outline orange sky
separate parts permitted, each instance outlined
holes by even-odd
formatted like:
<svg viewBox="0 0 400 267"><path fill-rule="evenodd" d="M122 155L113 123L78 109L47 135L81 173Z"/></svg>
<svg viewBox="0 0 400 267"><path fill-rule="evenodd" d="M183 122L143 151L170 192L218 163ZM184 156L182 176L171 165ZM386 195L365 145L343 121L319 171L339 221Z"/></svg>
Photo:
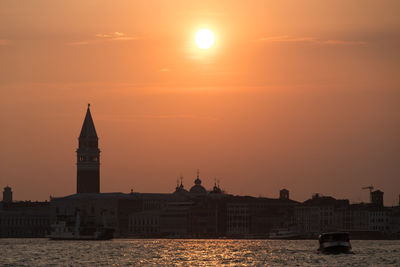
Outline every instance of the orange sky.
<svg viewBox="0 0 400 267"><path fill-rule="evenodd" d="M371 184L385 192L385 205L396 204L400 190L400 109L400 32L399 1L368 0L240 1L91 1L76 0L62 1L45 0L28 1L3 0L0 9L0 117L1 127L0 186L11 185L16 199L42 200L75 192L76 175L75 156L77 140L88 102L92 103L92 113L100 139L101 159L101 191L173 192L178 174L183 173L185 188L191 188L198 167L205 187L211 188L215 176L229 193L277 197L279 189L287 187L295 200L304 200L317 192L357 202L368 200L368 192L360 188ZM194 45L194 33L200 28L209 28L215 33L215 46L203 52Z"/></svg>

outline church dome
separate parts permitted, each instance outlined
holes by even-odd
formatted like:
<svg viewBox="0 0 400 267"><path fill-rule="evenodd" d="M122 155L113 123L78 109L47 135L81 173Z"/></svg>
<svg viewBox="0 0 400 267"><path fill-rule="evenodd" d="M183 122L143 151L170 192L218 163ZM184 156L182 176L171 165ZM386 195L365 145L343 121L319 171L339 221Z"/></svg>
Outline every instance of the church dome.
<svg viewBox="0 0 400 267"><path fill-rule="evenodd" d="M191 187L190 192L190 193L199 194L206 194L207 192L205 188L201 185L201 181L199 177L199 170L197 173L197 177L195 181L194 180L195 185Z"/></svg>
<svg viewBox="0 0 400 267"><path fill-rule="evenodd" d="M199 185L194 185L192 188L191 186L190 193L201 194L206 194L206 190L203 186Z"/></svg>

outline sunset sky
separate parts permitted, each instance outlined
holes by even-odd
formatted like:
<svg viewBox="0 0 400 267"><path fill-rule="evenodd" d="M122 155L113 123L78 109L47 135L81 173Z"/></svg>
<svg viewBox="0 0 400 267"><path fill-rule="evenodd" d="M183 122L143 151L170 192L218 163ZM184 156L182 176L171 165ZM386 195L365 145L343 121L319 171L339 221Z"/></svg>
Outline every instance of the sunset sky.
<svg viewBox="0 0 400 267"><path fill-rule="evenodd" d="M235 1L177 1L35 0L2 0L0 6L0 187L11 185L16 200L43 200L76 192L76 156L77 140L89 102L99 138L101 153L101 192L108 192L167 192L173 192L180 174L186 189L192 187L198 167L204 186L210 190L216 177L224 190L231 194L277 197L281 188L289 189L291 198L300 201L308 199L314 193L349 199L353 202L369 201L368 191L360 188L370 185L385 192L385 206L397 204L400 186L400 1L371 0ZM195 45L195 32L202 28L211 29L216 41L211 48L202 50Z"/></svg>

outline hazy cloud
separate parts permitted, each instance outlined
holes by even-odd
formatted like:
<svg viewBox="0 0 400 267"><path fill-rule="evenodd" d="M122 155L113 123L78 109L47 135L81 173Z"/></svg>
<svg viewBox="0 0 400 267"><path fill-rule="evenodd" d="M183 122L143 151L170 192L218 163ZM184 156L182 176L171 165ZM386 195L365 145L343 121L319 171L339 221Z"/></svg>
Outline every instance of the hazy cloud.
<svg viewBox="0 0 400 267"><path fill-rule="evenodd" d="M138 36L128 34L121 32L115 31L117 32L107 33L108 34L101 33L95 34L94 38L87 40L80 41L74 42L69 43L69 45L86 45L102 43L106 42L119 41L136 40L143 39Z"/></svg>
<svg viewBox="0 0 400 267"><path fill-rule="evenodd" d="M155 115L134 115L126 117L122 117L116 118L112 116L106 115L102 114L104 115L97 115L97 119L100 120L109 121L130 122L135 122L139 120L156 119L156 120L175 119L196 120L212 121L216 121L220 118L216 117L210 116L200 116L189 114L177 114Z"/></svg>
<svg viewBox="0 0 400 267"><path fill-rule="evenodd" d="M203 120L207 120L214 121L219 119L217 117L209 116L200 116L188 114L177 114L175 115L148 115L136 116L137 118L150 119L193 119L197 120L198 119Z"/></svg>
<svg viewBox="0 0 400 267"><path fill-rule="evenodd" d="M272 42L315 42L317 39L313 37L291 37L287 35L282 35L280 36L273 36L260 38L255 40L257 42L263 42L267 43Z"/></svg>
<svg viewBox="0 0 400 267"><path fill-rule="evenodd" d="M96 34L96 37L107 41L112 41L129 40L136 40L141 39L137 36L130 35L122 32L112 32L114 33L106 34Z"/></svg>
<svg viewBox="0 0 400 267"><path fill-rule="evenodd" d="M364 41L341 40L333 39L327 39L329 40L313 37L292 37L288 35L281 35L279 36L275 36L265 37L254 40L255 42L266 43L273 43L280 42L284 43L285 42L289 43L289 42L317 44L320 45L363 45L367 43Z"/></svg>
<svg viewBox="0 0 400 267"><path fill-rule="evenodd" d="M354 41L338 40L327 40L320 42L327 45L364 45L368 43L364 41Z"/></svg>

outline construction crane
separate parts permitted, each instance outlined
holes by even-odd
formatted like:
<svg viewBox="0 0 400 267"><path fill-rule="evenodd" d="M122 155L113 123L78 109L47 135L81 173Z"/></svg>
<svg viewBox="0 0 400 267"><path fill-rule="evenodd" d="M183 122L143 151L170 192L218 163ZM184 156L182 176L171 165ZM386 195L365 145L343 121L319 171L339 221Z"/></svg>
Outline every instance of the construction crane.
<svg viewBox="0 0 400 267"><path fill-rule="evenodd" d="M363 191L365 189L369 189L370 193L370 201L372 204L372 197L371 193L374 188L371 184L370 186L364 187L362 187Z"/></svg>
<svg viewBox="0 0 400 267"><path fill-rule="evenodd" d="M364 187L361 189L369 189L371 193L374 188L371 184L370 186Z"/></svg>

